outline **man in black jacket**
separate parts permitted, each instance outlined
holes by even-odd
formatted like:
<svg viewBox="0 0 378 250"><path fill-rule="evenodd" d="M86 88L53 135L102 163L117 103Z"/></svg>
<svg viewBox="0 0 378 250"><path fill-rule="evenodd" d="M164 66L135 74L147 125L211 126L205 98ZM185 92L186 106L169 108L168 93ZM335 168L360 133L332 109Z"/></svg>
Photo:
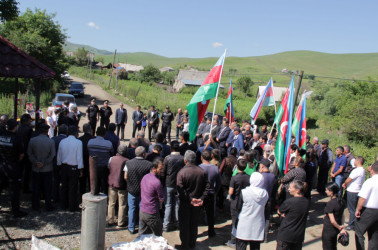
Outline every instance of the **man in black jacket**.
<svg viewBox="0 0 378 250"><path fill-rule="evenodd" d="M83 174L79 179L79 188L81 196L86 192L87 183L89 187L89 154L87 145L88 145L89 140L90 140L96 137L93 136L93 132L89 123L87 123L83 125L83 130L84 134L80 137L78 138L81 142L82 140L83 152L83 163L84 167Z"/></svg>
<svg viewBox="0 0 378 250"><path fill-rule="evenodd" d="M226 157L227 155L227 149L226 142L231 130L229 126L229 123L227 119L223 119L223 125L219 132L216 139L217 143L219 143L219 149L221 153L222 158Z"/></svg>
<svg viewBox="0 0 378 250"><path fill-rule="evenodd" d="M162 127L162 133L164 136L165 139L167 134L168 132L168 141L170 144L171 140L171 123L174 118L173 114L170 110L169 106L166 106L166 110L163 113L161 118L163 122Z"/></svg>
<svg viewBox="0 0 378 250"><path fill-rule="evenodd" d="M136 156L134 159L127 161L124 170L124 178L127 182L128 200L128 204L129 208L128 215L129 222L128 225L128 229L131 234L135 234L135 227L138 222L139 206L141 198L140 196L141 192L140 184L143 177L150 172L152 163L144 159L146 154L145 148L141 146L138 146L135 151Z"/></svg>
<svg viewBox="0 0 378 250"><path fill-rule="evenodd" d="M155 106L151 105L150 110L149 110L147 115L148 123L148 138L150 142L153 138L155 138L155 134L157 133L159 121L158 113L155 109Z"/></svg>
<svg viewBox="0 0 378 250"><path fill-rule="evenodd" d="M23 152L24 156L20 164L20 170L22 174L23 172L23 192L26 193L30 193L30 189L29 184L30 184L31 166L29 159L26 152L28 147L29 142L31 138L33 131L33 130L31 126L32 119L30 115L28 114L23 114L21 118L21 123L16 132L18 138L20 138L22 146L23 146Z"/></svg>
<svg viewBox="0 0 378 250"><path fill-rule="evenodd" d="M132 139L133 137L134 139L136 130L140 131L142 126L143 114L140 110L141 110L141 106L139 104L136 108L136 111L134 111L132 117L133 122L133 126Z"/></svg>

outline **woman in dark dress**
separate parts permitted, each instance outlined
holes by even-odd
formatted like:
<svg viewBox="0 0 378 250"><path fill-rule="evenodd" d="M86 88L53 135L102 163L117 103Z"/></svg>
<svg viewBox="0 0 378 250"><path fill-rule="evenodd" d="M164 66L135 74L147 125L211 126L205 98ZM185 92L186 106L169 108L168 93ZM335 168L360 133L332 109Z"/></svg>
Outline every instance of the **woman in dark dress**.
<svg viewBox="0 0 378 250"><path fill-rule="evenodd" d="M345 233L343 222L342 223L343 218L343 214L345 207L345 201L340 197L338 197L339 188L337 184L333 182L334 183L329 183L326 187L326 193L329 198L330 196L330 201L328 201L324 210L325 214L322 235L322 244L324 250L337 250L337 237L339 233Z"/></svg>

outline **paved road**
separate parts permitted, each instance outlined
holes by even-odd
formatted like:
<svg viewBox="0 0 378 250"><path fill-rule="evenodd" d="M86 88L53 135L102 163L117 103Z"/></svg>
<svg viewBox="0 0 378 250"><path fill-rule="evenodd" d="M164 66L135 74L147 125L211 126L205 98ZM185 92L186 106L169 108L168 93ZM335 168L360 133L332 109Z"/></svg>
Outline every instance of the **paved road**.
<svg viewBox="0 0 378 250"><path fill-rule="evenodd" d="M304 245L303 249L314 250L322 249L321 238L323 219L323 212L325 204L328 200L328 198L322 199L315 194L310 211L310 220L307 225ZM200 226L199 229L198 245L197 249L230 249L223 244L230 238L231 225L231 220L227 220L228 216L220 215L216 216L216 228L217 236L209 239L207 236L207 226ZM73 80L83 82L85 87L85 97L76 99L80 111L85 112L91 97L95 97L97 99L96 103L100 108L102 105L104 100L110 100L110 106L114 112L119 106L120 101L116 98L109 94L96 84L86 80L75 77L73 77ZM107 237L114 239L115 237L115 242L128 242L133 240L137 235L130 235L126 230L114 231L116 232L107 231ZM125 104L129 117L129 121L127 123L125 130L125 135L127 139L131 139L132 129L132 122L130 117L135 109ZM178 230L173 232L163 233L163 235L168 241L170 245L180 244L179 234ZM275 234L271 233L269 235L269 243L265 243L261 245L261 249L275 249L276 247ZM347 247L343 247L339 245L339 249L355 249L354 236L354 232L350 231L350 245ZM86 119L81 119L80 126L87 122ZM111 122L114 122L115 117L114 114L111 118ZM175 131L172 131L172 136L175 136ZM345 213L348 219L348 214L346 209ZM107 247L109 247L110 242L107 241Z"/></svg>

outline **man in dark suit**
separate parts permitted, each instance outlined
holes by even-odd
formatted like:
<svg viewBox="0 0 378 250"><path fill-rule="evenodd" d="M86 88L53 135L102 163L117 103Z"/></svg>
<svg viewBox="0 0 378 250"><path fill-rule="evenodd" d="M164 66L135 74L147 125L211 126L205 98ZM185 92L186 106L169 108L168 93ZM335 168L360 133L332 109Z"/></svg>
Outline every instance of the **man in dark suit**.
<svg viewBox="0 0 378 250"><path fill-rule="evenodd" d="M148 120L148 138L150 142L153 139L151 138L155 138L155 135L157 131L159 122L158 112L155 110L155 106L151 105L150 109L148 112L147 118ZM152 131L152 135L151 133Z"/></svg>
<svg viewBox="0 0 378 250"><path fill-rule="evenodd" d="M121 141L124 140L124 129L127 122L127 110L123 108L124 104L122 103L120 103L120 109L119 107L116 111L115 121L117 126L117 137L119 137L119 134L121 128L121 137L120 139Z"/></svg>
<svg viewBox="0 0 378 250"><path fill-rule="evenodd" d="M89 140L93 139L94 138L92 129L90 123L85 123L83 126L83 130L84 134L80 137L78 139L82 142L83 156L83 166L84 164L83 174L79 179L79 191L81 196L85 193L87 192L87 185L90 186L89 179L89 159L88 144Z"/></svg>
<svg viewBox="0 0 378 250"><path fill-rule="evenodd" d="M141 107L139 104L136 108L136 111L134 111L132 117L133 123L133 127L132 138L135 138L135 133L138 128L138 131L141 130L142 123L143 117L143 113L140 111Z"/></svg>
<svg viewBox="0 0 378 250"><path fill-rule="evenodd" d="M171 142L171 135L170 137L171 131L171 123L174 119L173 113L170 110L169 106L166 106L166 111L164 111L161 117L161 118L163 122L162 127L162 131L161 131L165 138L168 133L168 142Z"/></svg>
<svg viewBox="0 0 378 250"><path fill-rule="evenodd" d="M229 135L231 130L229 126L229 123L227 119L224 119L223 122L223 126L220 130L218 136L217 134L216 142L219 143L219 149L221 153L222 158L226 157L227 155L227 150L226 141Z"/></svg>

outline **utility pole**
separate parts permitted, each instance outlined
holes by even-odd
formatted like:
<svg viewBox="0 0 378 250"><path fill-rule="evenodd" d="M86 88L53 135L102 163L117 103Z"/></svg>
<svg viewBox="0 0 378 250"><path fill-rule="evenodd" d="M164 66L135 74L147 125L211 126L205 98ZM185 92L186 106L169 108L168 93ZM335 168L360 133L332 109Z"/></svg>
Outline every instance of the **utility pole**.
<svg viewBox="0 0 378 250"><path fill-rule="evenodd" d="M303 76L304 72L303 69L299 75L297 88L295 97L294 104L293 108L295 109L295 108L297 101L299 93L301 86Z"/></svg>
<svg viewBox="0 0 378 250"><path fill-rule="evenodd" d="M119 54L118 57L118 61L117 59L118 63L117 61L118 67L116 67L116 80L115 93L117 93L118 79L118 74L119 60Z"/></svg>
<svg viewBox="0 0 378 250"><path fill-rule="evenodd" d="M113 62L111 70L110 79L109 78L108 88L110 88L110 84L112 79L112 74L113 68L115 61L115 60L117 49L115 49L114 55Z"/></svg>

